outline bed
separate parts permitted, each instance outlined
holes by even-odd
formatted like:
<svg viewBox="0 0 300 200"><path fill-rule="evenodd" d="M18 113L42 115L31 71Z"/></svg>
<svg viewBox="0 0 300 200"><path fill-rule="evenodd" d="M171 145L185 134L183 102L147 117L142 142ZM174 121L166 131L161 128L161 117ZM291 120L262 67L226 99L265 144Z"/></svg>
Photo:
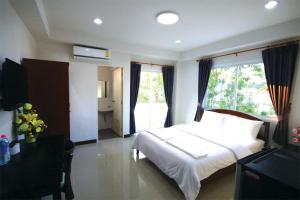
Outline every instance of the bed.
<svg viewBox="0 0 300 200"><path fill-rule="evenodd" d="M175 180L187 200L192 200L196 199L202 185L206 184L221 175L235 169L235 164L237 160L253 153L260 151L268 143L269 123L247 114L230 110L216 109L205 112L201 121L186 125L177 125L167 128L144 131L138 134L133 141L132 148L137 150L137 155L140 151L164 173L169 177ZM248 133L248 129L241 125L244 121L247 124L255 124L254 128ZM253 130L258 132L253 136Z"/></svg>

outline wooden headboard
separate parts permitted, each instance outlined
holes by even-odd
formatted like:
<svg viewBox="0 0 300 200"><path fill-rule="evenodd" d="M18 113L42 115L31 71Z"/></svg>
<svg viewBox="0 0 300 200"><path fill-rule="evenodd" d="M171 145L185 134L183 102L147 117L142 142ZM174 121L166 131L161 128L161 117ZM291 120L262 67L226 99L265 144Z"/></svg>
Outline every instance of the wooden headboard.
<svg viewBox="0 0 300 200"><path fill-rule="evenodd" d="M265 146L267 146L269 140L269 136L270 122L266 122L260 119L248 114L232 110L222 109L212 109L208 111L218 112L217 113L227 114L239 117L250 120L261 121L265 123L263 123L264 127L264 130L259 132L257 138L263 140L265 142Z"/></svg>

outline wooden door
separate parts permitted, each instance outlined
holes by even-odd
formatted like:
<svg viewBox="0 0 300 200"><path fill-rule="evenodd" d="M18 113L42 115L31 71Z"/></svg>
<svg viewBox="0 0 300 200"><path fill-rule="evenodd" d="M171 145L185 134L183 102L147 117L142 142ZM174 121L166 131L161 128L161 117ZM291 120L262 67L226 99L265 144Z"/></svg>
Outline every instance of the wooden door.
<svg viewBox="0 0 300 200"><path fill-rule="evenodd" d="M122 74L122 68L118 68L113 70L113 90L112 94L113 106L113 122L112 126L114 131L120 136L122 137L123 135L123 117L122 106L123 108L122 101L123 95L122 84L123 86L122 79L123 75Z"/></svg>
<svg viewBox="0 0 300 200"><path fill-rule="evenodd" d="M65 139L70 139L69 98L69 74L68 70L69 66L69 63L52 61L29 59L23 59L22 63L27 69L29 97L29 102L33 104L37 111L40 117L44 120L48 127L45 132L40 136L63 134Z"/></svg>

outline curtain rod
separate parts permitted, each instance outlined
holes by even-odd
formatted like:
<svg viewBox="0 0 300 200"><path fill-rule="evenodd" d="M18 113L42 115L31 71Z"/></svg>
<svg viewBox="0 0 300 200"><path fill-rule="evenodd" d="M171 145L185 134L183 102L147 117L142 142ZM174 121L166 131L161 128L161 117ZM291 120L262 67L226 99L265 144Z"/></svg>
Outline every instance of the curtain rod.
<svg viewBox="0 0 300 200"><path fill-rule="evenodd" d="M160 64L148 63L143 62L131 61L132 62L138 64L142 64L154 66L157 65L155 66L168 67L175 67L171 65L164 65Z"/></svg>
<svg viewBox="0 0 300 200"><path fill-rule="evenodd" d="M269 48L273 48L287 45L289 43L298 43L300 40L292 40L290 41L284 42L276 44L263 46L255 48L252 48L244 50L234 52L230 53L223 54L214 56L206 56L202 58L203 59L213 59L221 57L223 57L231 55L236 55L236 56L241 53L253 51L263 49ZM198 63L201 59L197 59L197 61Z"/></svg>

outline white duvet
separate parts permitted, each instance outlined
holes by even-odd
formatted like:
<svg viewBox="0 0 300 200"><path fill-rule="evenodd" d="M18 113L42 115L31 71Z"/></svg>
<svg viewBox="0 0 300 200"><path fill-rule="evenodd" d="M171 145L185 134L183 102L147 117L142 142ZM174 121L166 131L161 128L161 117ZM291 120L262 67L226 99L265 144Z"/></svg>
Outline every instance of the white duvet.
<svg viewBox="0 0 300 200"><path fill-rule="evenodd" d="M148 132L145 131L137 135L132 144L132 148L137 149L144 153L147 157L149 159L167 175L171 178L175 180L185 196L186 200L194 200L197 196L201 187L200 182L201 181L220 169L224 168L236 162L236 160L258 151L262 148L264 143L260 140L246 141L239 141L239 145L233 140L218 137L207 134L202 130L194 125L178 125L167 129L166 135L159 137L158 135L164 134L164 129L160 129L160 134L154 131ZM186 150L188 143L192 141L191 149L197 148L191 151ZM174 137L170 137L171 132L173 129L176 133Z"/></svg>
<svg viewBox="0 0 300 200"><path fill-rule="evenodd" d="M170 139L166 141L167 143L180 150L189 155L195 159L199 159L204 157L208 155L207 154L205 149L206 148L198 144L200 144L204 142L202 138L196 137L192 135L182 133L181 135Z"/></svg>

